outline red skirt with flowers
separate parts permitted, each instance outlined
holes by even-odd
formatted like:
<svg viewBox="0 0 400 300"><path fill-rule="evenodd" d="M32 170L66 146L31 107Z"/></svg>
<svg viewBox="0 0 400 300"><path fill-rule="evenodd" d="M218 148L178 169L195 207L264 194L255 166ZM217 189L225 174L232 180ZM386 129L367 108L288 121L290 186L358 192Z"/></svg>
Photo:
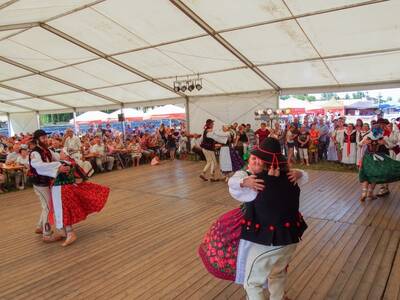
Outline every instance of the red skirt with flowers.
<svg viewBox="0 0 400 300"><path fill-rule="evenodd" d="M57 214L56 196L53 192L53 208L55 211L55 217L63 220L56 221L57 228L75 224L85 219L89 214L101 211L105 204L108 198L110 190L108 187L89 182L81 182L83 183L67 184L61 186L61 194L60 192L62 211L62 216Z"/></svg>
<svg viewBox="0 0 400 300"><path fill-rule="evenodd" d="M236 273L236 265L241 229L241 221L244 215L239 207L226 213L219 217L212 225L204 237L198 251L204 265L209 273L220 279L235 281Z"/></svg>

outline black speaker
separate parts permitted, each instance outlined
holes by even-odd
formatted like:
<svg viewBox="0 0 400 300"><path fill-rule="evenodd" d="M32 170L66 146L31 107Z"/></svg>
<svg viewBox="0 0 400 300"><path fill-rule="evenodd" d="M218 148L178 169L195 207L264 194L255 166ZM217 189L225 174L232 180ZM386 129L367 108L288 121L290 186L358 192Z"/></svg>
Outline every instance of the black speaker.
<svg viewBox="0 0 400 300"><path fill-rule="evenodd" d="M120 122L124 122L125 120L124 114L120 113L122 114L118 114L118 121Z"/></svg>

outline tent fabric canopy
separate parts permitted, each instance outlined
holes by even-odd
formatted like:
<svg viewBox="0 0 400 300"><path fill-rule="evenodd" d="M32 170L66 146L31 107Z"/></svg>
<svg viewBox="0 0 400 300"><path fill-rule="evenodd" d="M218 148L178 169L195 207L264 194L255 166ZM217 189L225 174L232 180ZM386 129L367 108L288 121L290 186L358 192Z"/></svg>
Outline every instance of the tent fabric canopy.
<svg viewBox="0 0 400 300"><path fill-rule="evenodd" d="M400 1L340 0L325 1L277 0L232 1L154 0L150 1L132 0L62 0L54 1L13 0L0 2L0 113L17 113L35 111L88 110L141 103L179 98L184 102L186 97L213 96L235 93L266 91L286 94L297 88L304 91L361 87L400 86L400 39L392 38L400 35L400 20L396 14L400 9ZM173 88L174 79L184 80L198 74L203 80L203 89L176 93Z"/></svg>
<svg viewBox="0 0 400 300"><path fill-rule="evenodd" d="M181 107L174 105L164 105L166 106L161 106L154 109L145 114L145 118L148 119L164 119L162 118L168 119L166 118L173 119L185 119L185 109Z"/></svg>
<svg viewBox="0 0 400 300"><path fill-rule="evenodd" d="M131 108L124 108L123 111L124 116L126 120L130 121L137 120L142 120L144 115L144 113L143 111ZM109 114L108 117L110 120L114 120L118 119L118 115L122 113L122 109L121 109L114 111L115 112Z"/></svg>
<svg viewBox="0 0 400 300"><path fill-rule="evenodd" d="M348 109L363 109L374 108L378 108L379 106L378 104L371 101L358 101L349 105L345 105L345 108Z"/></svg>
<svg viewBox="0 0 400 300"><path fill-rule="evenodd" d="M290 99L282 100L280 102L280 108L284 109L289 108L303 108L305 109L308 104L308 101L306 101L294 98L288 98Z"/></svg>
<svg viewBox="0 0 400 300"><path fill-rule="evenodd" d="M79 124L93 122L103 122L108 120L109 116L108 114L100 111L88 111L76 117L76 122ZM71 119L70 122L72 124L74 120L75 119Z"/></svg>

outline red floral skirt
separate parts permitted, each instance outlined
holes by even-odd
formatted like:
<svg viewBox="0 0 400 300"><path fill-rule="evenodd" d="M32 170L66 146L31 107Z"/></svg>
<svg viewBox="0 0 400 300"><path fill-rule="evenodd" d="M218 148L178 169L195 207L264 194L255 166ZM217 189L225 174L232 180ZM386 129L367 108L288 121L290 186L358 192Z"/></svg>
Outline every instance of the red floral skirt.
<svg viewBox="0 0 400 300"><path fill-rule="evenodd" d="M241 229L241 224L240 222L244 215L239 207L226 213L219 217L212 225L204 237L198 251L204 265L209 273L220 279L235 281L236 273L236 265Z"/></svg>
<svg viewBox="0 0 400 300"><path fill-rule="evenodd" d="M61 185L62 212L63 226L72 225L84 220L89 214L101 211L105 204L108 198L110 190L108 187L89 182L81 182L83 183Z"/></svg>

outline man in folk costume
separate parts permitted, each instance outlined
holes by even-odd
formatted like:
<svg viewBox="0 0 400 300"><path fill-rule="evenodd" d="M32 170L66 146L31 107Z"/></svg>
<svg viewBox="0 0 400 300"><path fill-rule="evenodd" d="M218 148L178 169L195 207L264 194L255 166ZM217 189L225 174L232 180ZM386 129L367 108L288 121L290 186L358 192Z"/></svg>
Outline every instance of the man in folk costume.
<svg viewBox="0 0 400 300"><path fill-rule="evenodd" d="M260 162L261 169L259 173L251 176L245 172L237 172L229 181L229 189L232 197L241 202L245 202L245 209L240 238L237 262L236 282L243 282L248 299L253 300L265 299L263 288L267 280L271 300L284 299L287 276L286 268L307 226L299 210L300 187L290 182L290 171L287 165L287 159L282 155L279 141L273 138L266 138L259 147L251 151L249 164L253 164L253 160ZM268 170L261 171L265 164L269 166ZM306 173L303 180L307 181Z"/></svg>
<svg viewBox="0 0 400 300"><path fill-rule="evenodd" d="M42 207L42 210L38 225L35 232L39 234L43 234L43 242L52 242L62 239L59 236L53 235L49 221L49 215L51 204L51 190L50 186L53 179L57 177L59 173L65 173L69 172L70 168L59 163L60 156L48 149L47 133L42 130L36 130L33 135L33 140L36 145L29 156L30 175L32 179L33 187L34 191L38 197Z"/></svg>
<svg viewBox="0 0 400 300"><path fill-rule="evenodd" d="M204 155L206 159L206 165L201 173L200 178L206 181L210 180L206 177L206 174L210 168L210 175L211 173L210 181L215 182L224 179L221 173L217 159L215 153L216 147L221 144L216 143L219 139L223 144L226 143L227 137L224 137L221 141L221 137L217 137L219 136L214 133L214 120L208 119L205 124L203 134L203 138L202 142L200 146Z"/></svg>
<svg viewBox="0 0 400 300"><path fill-rule="evenodd" d="M342 152L342 163L346 164L355 165L357 160L356 156L357 154L357 146L356 142L357 134L356 130L354 130L354 128L353 124L348 124L346 129L344 132L344 142Z"/></svg>

